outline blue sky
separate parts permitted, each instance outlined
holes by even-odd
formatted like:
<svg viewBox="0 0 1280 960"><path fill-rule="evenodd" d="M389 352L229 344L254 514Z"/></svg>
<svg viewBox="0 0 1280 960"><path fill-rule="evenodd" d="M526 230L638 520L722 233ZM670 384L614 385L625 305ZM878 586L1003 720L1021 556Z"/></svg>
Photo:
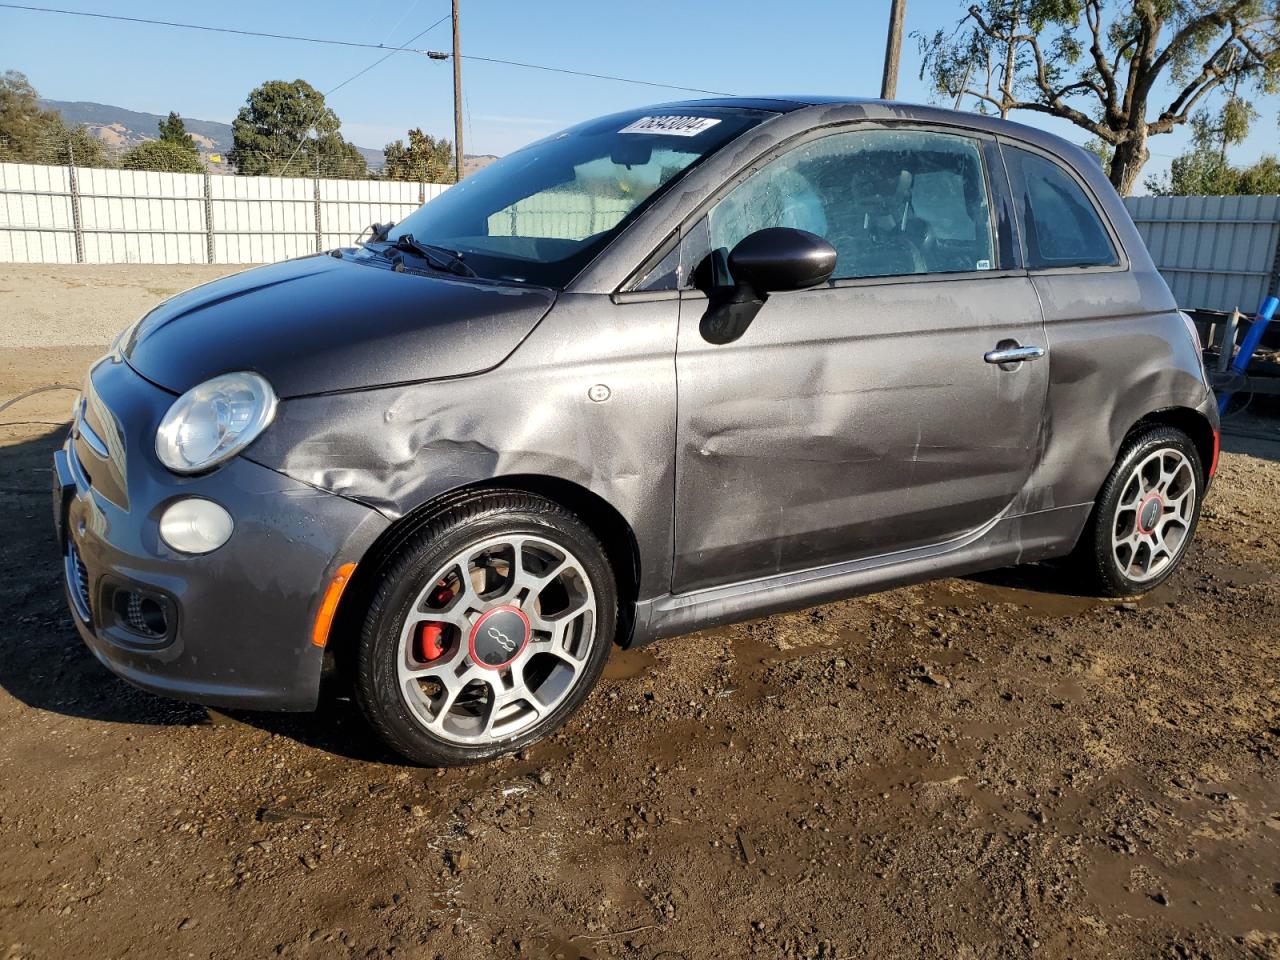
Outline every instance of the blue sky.
<svg viewBox="0 0 1280 960"><path fill-rule="evenodd" d="M889 0L805 0L781 3L758 0L651 0L643 4L585 0L462 0L463 52L738 93L787 92L877 95ZM24 71L44 97L98 101L144 111L230 121L252 87L265 80L304 78L325 92L378 59L379 52L0 9L0 68ZM503 153L563 126L594 115L683 96L680 92L464 60L468 153ZM275 32L399 45L450 10L448 0L256 0L222 0L217 4L174 3L170 0L60 0L52 6ZM361 146L380 147L412 126L452 137L451 65L418 55L398 54L333 94L329 101L343 121L343 134ZM907 29L927 32L956 23L967 3L956 0L908 0ZM1238 163L1276 149L1278 97L1258 102L1262 114L1248 142L1232 153ZM899 99L927 101L914 39L904 41ZM1153 139L1148 173L1163 169L1188 139L1182 132ZM1013 115L1079 142L1088 136L1076 127L1032 114ZM412 46L446 50L450 41L447 21Z"/></svg>

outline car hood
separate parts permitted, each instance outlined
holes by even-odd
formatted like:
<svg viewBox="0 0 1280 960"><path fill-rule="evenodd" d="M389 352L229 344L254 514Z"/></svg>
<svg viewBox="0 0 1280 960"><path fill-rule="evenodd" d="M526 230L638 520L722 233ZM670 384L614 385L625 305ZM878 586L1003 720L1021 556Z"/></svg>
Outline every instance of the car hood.
<svg viewBox="0 0 1280 960"><path fill-rule="evenodd" d="M186 291L157 306L137 324L122 347L123 356L138 373L164 388L179 394L215 375L240 370L255 371L267 378L280 398L482 373L504 361L555 302L552 290L395 271L382 263L319 255L248 270Z"/></svg>

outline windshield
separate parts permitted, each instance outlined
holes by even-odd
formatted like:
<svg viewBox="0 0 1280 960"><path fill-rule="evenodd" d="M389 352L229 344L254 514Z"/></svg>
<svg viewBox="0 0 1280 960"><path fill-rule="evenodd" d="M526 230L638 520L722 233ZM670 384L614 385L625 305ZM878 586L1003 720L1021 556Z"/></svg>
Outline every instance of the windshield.
<svg viewBox="0 0 1280 960"><path fill-rule="evenodd" d="M664 111L632 111L590 121L521 149L464 179L400 222L386 237L393 242L404 236L457 253L478 276L562 288L624 228L689 169L771 114L753 110L679 107Z"/></svg>

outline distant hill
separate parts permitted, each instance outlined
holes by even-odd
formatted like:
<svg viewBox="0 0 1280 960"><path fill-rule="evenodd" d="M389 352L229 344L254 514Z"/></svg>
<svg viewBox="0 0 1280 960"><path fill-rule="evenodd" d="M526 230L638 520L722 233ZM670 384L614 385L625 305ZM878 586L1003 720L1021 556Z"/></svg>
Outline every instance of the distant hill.
<svg viewBox="0 0 1280 960"><path fill-rule="evenodd" d="M83 124L110 148L121 151L126 150L144 141L158 138L158 123L165 118L160 115L130 110L126 108L92 102L40 100L42 108L57 110L71 127ZM194 119L183 115L183 123L203 154L225 154L230 151L233 141L231 125L223 122ZM467 173L480 169L498 158L492 155L468 155L464 156ZM358 150L371 167L380 168L384 160L382 150L357 146Z"/></svg>
<svg viewBox="0 0 1280 960"><path fill-rule="evenodd" d="M84 124L109 147L127 149L144 141L158 138L158 124L164 117L154 114L129 110L125 108L91 102L73 102L41 100L41 107L58 111L69 126ZM232 129L230 124L183 117L184 123L203 153L226 153L232 146Z"/></svg>

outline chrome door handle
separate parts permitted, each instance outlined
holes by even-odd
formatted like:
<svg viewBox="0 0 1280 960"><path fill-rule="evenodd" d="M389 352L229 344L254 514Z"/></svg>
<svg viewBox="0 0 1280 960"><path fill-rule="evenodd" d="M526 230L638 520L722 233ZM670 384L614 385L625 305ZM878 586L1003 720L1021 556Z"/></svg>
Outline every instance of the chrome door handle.
<svg viewBox="0 0 1280 960"><path fill-rule="evenodd" d="M1040 346L1001 346L984 354L984 360L991 364L1004 364L1035 360L1044 356L1046 352L1045 348Z"/></svg>

